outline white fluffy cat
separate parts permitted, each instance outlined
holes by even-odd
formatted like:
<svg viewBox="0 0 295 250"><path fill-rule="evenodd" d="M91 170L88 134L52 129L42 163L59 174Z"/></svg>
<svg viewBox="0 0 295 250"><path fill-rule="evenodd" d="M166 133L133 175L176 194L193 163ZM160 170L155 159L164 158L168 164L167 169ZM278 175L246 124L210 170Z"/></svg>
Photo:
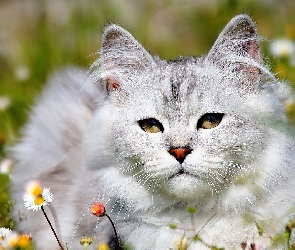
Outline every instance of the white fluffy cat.
<svg viewBox="0 0 295 250"><path fill-rule="evenodd" d="M13 148L17 162L13 176L12 194L16 203L15 212L19 229L33 234L37 249L59 249L42 213L30 211L23 208L22 197L25 183L31 179L38 179L53 192L54 200L49 206L54 208L58 219L51 218L63 243L74 249L81 249L79 242L81 236L94 236L93 248L98 241L109 242L113 233L107 218L95 218L88 210L94 201L102 201L116 225L121 241L131 249L143 250L180 249L210 249L214 247L229 249L251 249L261 247L267 249L287 249L287 239L280 240L276 235L284 235L285 227L294 214L295 188L294 137L287 127L285 103L291 96L289 88L270 73L262 61L258 36L255 25L248 15L240 15L233 18L224 29L208 54L200 58L182 57L174 61L166 61L152 56L124 29L115 25L108 26L104 33L100 58L92 65L89 75L78 69L67 69L57 73L49 82L31 115L20 142ZM194 214L187 212L194 209L198 210Z"/></svg>

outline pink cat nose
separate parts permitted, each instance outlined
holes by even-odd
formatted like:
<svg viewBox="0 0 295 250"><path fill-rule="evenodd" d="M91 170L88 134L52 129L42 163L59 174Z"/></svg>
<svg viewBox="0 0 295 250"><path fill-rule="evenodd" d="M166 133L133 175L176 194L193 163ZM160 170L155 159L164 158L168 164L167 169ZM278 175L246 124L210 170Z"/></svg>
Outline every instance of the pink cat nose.
<svg viewBox="0 0 295 250"><path fill-rule="evenodd" d="M173 148L169 150L169 153L175 157L177 161L181 162L179 163L183 163L183 162L187 155L191 153L192 149L185 147L182 147L178 148Z"/></svg>

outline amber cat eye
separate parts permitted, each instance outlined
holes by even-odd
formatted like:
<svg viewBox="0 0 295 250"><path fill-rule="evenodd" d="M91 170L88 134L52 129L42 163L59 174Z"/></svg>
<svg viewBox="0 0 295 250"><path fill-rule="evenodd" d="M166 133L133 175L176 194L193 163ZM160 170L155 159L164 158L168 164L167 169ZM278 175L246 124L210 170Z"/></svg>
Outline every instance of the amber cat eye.
<svg viewBox="0 0 295 250"><path fill-rule="evenodd" d="M163 126L157 119L153 118L149 118L147 119L139 120L138 123L141 128L146 132L150 133L154 133L163 132L164 130Z"/></svg>
<svg viewBox="0 0 295 250"><path fill-rule="evenodd" d="M206 113L200 118L197 124L197 128L210 129L214 128L214 127L218 126L222 119L224 114L220 113Z"/></svg>

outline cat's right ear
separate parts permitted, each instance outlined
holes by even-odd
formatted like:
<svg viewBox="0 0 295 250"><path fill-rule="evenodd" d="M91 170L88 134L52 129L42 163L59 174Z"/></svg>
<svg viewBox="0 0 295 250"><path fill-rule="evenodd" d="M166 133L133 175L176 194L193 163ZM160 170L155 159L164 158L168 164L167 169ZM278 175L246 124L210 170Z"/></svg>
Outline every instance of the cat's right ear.
<svg viewBox="0 0 295 250"><path fill-rule="evenodd" d="M109 25L105 30L102 41L100 65L104 73L103 77L105 80L106 88L109 93L115 90L120 90L122 87L121 76L135 74L143 71L150 66L155 63L153 58L132 35L127 31L121 27L117 25Z"/></svg>
<svg viewBox="0 0 295 250"><path fill-rule="evenodd" d="M260 43L260 39L257 32L255 23L253 21L248 15L242 14L233 18L226 26L220 34L217 39L212 48L208 54L207 59L215 61L237 60L237 57L248 58L260 63L261 59Z"/></svg>
<svg viewBox="0 0 295 250"><path fill-rule="evenodd" d="M206 60L219 66L225 70L229 70L232 72L237 72L236 76L240 77L238 81L247 89L251 88L259 83L261 78L261 65L262 61L260 45L260 38L257 33L256 26L252 19L247 15L243 14L235 17L229 22L220 34L212 48L208 54Z"/></svg>

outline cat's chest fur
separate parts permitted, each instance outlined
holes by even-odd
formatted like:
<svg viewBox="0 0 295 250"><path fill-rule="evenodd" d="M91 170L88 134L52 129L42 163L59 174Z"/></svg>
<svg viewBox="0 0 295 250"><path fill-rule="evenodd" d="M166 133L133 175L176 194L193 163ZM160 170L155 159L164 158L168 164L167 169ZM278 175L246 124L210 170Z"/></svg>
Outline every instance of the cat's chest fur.
<svg viewBox="0 0 295 250"><path fill-rule="evenodd" d="M89 208L94 201L102 202L113 219L122 241L133 249L143 250L148 249L209 249L215 247L230 249L250 249L254 246L272 249L287 246L285 241L274 242L274 236L284 234L284 228L293 214L295 178L293 154L294 150L294 140L287 128L285 102L290 100L291 93L287 85L276 80L262 62L258 35L253 21L244 14L232 19L222 32L208 54L200 58L180 58L174 61L166 61L150 55L127 31L115 25L109 26L105 31L102 43L101 57L93 64L88 78L72 69L58 75L44 92L44 96L34 110L21 142L14 149L18 163L13 178L13 195L17 201L21 199L23 184L32 177L40 179L56 193L54 203L59 222L59 230L65 242L70 242L74 248L78 246L80 237L90 233L98 241L109 241L111 233L110 227L103 218L95 219L89 213ZM37 241L38 249L44 249L44 243L37 240L51 233L45 225L31 222L35 215L28 213L28 221L18 223L21 229L30 229ZM16 204L15 214L23 210L21 204ZM64 211L65 202L71 211Z"/></svg>

